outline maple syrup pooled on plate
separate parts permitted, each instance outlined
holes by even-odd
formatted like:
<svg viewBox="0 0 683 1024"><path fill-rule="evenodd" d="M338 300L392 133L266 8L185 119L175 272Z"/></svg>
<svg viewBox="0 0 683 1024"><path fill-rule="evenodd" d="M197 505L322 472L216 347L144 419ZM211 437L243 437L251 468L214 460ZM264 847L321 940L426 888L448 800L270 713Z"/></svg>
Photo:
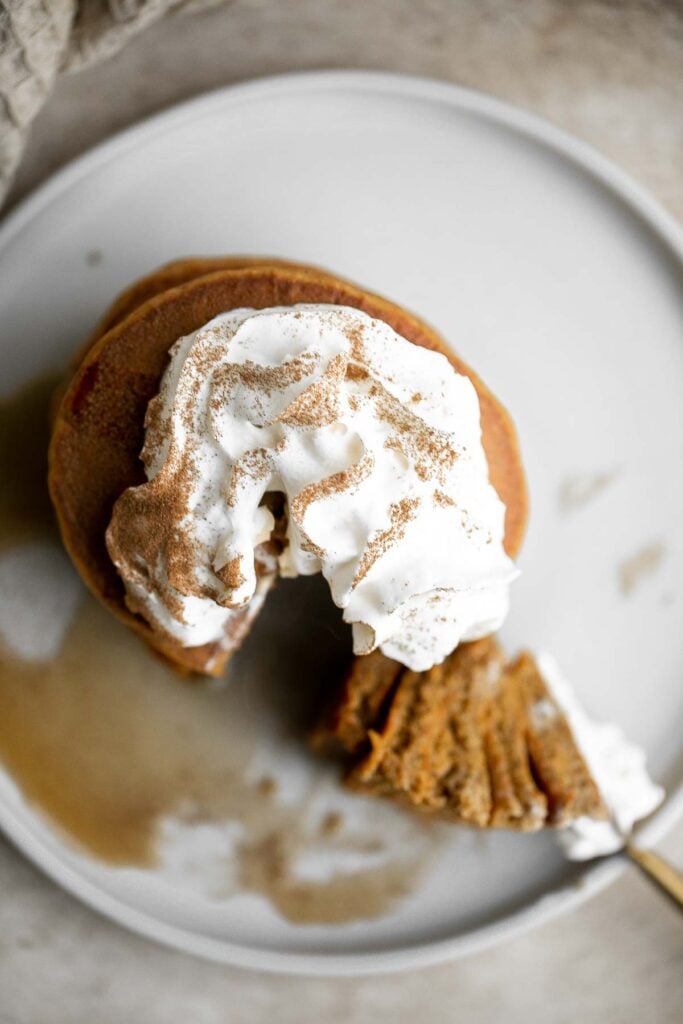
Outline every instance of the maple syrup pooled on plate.
<svg viewBox="0 0 683 1024"><path fill-rule="evenodd" d="M142 643L83 590L61 548L45 484L49 405L57 382L53 376L31 383L0 403L0 585L15 614L21 615L20 590L37 602L69 605L70 612L50 651L27 651L23 632L0 613L0 760L27 800L83 850L109 864L154 868L160 861L159 836L163 820L176 818L183 823L238 822L242 834L228 872L234 880L219 895L246 890L261 893L289 920L304 923L341 922L387 914L398 898L413 889L420 874L416 857L386 847L381 836L346 828L342 818L333 828L311 824L309 801L279 802L277 781L249 774L265 719L296 737L303 749L303 731L315 694L305 680L334 679L351 647L337 610L324 600L315 579L296 581L297 600L292 602L290 589L279 601L274 593L257 630L268 631L268 645L252 637L265 668L240 652L228 686L180 678L147 650ZM292 870L296 857L314 846L330 852L372 853L386 849L383 861L358 870L333 872L323 880L302 879ZM57 575L44 579L29 577L22 569L38 556L48 553ZM438 831L419 823L407 827L418 837L422 862ZM311 627L309 617L329 605L329 617ZM17 587L6 581L10 562L17 574Z"/></svg>

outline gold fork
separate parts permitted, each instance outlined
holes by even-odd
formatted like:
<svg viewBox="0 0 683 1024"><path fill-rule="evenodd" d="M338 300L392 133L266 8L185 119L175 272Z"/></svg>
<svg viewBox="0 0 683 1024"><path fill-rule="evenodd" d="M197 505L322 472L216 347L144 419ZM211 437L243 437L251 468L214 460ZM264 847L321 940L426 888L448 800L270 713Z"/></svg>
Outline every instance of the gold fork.
<svg viewBox="0 0 683 1024"><path fill-rule="evenodd" d="M670 863L658 854L651 850L641 849L628 842L624 848L624 853L645 874L681 909L683 909L683 874Z"/></svg>

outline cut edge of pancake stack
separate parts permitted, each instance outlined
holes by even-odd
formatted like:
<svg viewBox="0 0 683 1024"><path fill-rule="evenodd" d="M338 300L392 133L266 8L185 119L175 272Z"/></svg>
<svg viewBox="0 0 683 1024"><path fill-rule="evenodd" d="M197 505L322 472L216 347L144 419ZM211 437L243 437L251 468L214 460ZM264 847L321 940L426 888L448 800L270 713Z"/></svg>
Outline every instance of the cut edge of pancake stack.
<svg viewBox="0 0 683 1024"><path fill-rule="evenodd" d="M411 672L377 652L354 661L334 704L327 708L311 737L311 745L319 753L345 755L349 763L345 783L356 792L389 798L422 811L476 827L535 831L546 826L562 827L583 816L600 820L608 817L607 809L563 714L531 656L525 653L509 662L493 637L461 645L440 665L424 673Z"/></svg>

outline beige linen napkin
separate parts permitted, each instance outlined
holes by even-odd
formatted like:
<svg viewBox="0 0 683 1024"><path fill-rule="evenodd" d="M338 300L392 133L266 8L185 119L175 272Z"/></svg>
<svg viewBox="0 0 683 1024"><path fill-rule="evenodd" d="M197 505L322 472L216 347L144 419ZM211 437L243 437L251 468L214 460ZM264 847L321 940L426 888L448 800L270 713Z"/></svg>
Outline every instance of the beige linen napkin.
<svg viewBox="0 0 683 1024"><path fill-rule="evenodd" d="M4 198L22 154L31 123L50 93L58 73L73 71L110 56L122 47L129 38L173 9L198 8L215 4L216 0L150 0L0 0L0 204Z"/></svg>

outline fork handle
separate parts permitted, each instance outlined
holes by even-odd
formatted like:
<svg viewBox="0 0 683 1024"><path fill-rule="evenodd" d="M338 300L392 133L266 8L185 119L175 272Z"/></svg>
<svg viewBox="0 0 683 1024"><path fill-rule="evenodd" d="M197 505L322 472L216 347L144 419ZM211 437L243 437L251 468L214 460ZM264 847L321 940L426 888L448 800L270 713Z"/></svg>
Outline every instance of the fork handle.
<svg viewBox="0 0 683 1024"><path fill-rule="evenodd" d="M683 909L683 874L667 861L652 850L643 850L628 844L625 849L627 856L677 904L679 909Z"/></svg>

